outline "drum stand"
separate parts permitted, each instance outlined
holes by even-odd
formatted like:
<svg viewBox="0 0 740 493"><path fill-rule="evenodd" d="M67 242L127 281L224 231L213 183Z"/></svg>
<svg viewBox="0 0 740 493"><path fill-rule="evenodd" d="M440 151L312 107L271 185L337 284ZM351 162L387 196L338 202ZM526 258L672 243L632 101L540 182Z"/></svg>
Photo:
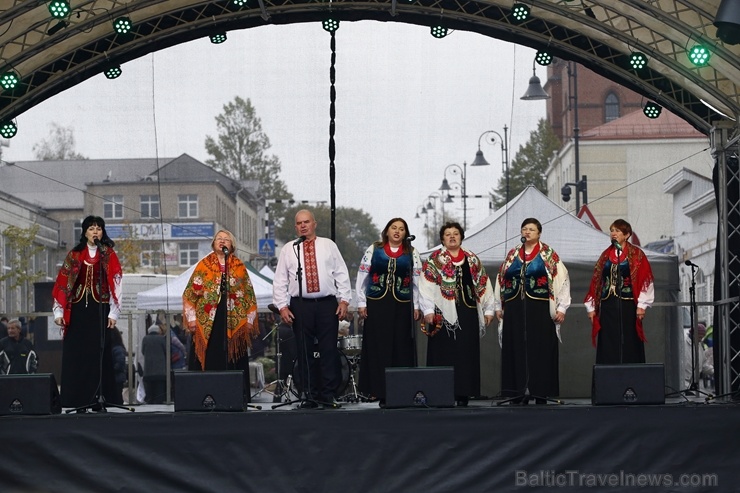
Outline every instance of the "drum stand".
<svg viewBox="0 0 740 493"><path fill-rule="evenodd" d="M279 330L280 320L278 319L274 324L273 329L263 339L267 339L270 335L275 334L276 344L276 379L266 385L252 396L252 400L263 392L266 392L274 397L273 402L282 402L283 398L288 394L293 393L296 398L300 397L291 388L291 384L292 374L288 374L287 381L284 381L280 378L281 374L281 368L282 354L280 346L280 337ZM273 392L267 389L271 386L275 386ZM268 306L272 309L273 305ZM290 401L289 395L287 400Z"/></svg>
<svg viewBox="0 0 740 493"><path fill-rule="evenodd" d="M339 400L346 402L358 403L361 402L369 402L368 398L358 392L356 382L354 375L358 368L361 355L349 356L348 355L347 360L349 364L349 385L351 385L351 392L342 396Z"/></svg>

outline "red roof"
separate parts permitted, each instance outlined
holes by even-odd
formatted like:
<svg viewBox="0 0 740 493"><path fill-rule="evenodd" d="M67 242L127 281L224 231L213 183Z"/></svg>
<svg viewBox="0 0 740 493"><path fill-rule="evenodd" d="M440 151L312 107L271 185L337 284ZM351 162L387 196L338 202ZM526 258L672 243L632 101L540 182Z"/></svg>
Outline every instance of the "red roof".
<svg viewBox="0 0 740 493"><path fill-rule="evenodd" d="M705 139L709 138L697 130L684 120L672 113L664 109L657 119L649 119L640 111L635 111L610 122L583 132L580 138L591 140L601 140L606 139L610 140L635 139L683 139L688 138Z"/></svg>

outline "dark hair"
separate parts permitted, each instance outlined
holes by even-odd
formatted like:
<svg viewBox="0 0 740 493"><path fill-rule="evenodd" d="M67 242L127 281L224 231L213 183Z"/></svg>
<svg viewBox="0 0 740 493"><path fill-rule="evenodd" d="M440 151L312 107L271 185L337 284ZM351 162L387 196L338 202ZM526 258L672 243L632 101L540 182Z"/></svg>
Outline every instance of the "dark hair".
<svg viewBox="0 0 740 493"><path fill-rule="evenodd" d="M412 249L411 245L407 240L409 236L409 228L407 222L403 218L398 217L390 219L384 228L381 233L381 240L375 243L375 247L379 248L383 247L388 241L388 231L391 225L396 222L402 222L406 231L404 238L402 240L402 245L404 253L409 253Z"/></svg>
<svg viewBox="0 0 740 493"><path fill-rule="evenodd" d="M85 218L82 222L82 230L78 245L72 249L76 251L81 251L85 248L87 241L85 234L88 228L92 226L99 226L102 230L102 235L101 242L102 244L112 248L115 244L113 240L108 236L105 227L105 222L102 217L90 215Z"/></svg>
<svg viewBox="0 0 740 493"><path fill-rule="evenodd" d="M461 241L464 240L465 236L463 227L458 222L454 221L449 221L444 223L440 229L439 234L440 241L443 241L444 233L447 229L456 228L459 232L461 237Z"/></svg>
<svg viewBox="0 0 740 493"><path fill-rule="evenodd" d="M523 221L520 228L523 228L525 225L530 224L534 224L537 228L539 233L541 234L542 232L542 226L540 222L535 218L530 217L523 220Z"/></svg>
<svg viewBox="0 0 740 493"><path fill-rule="evenodd" d="M610 225L609 230L615 228L622 232L626 236L630 237L633 233L631 225L626 221L622 219L617 219Z"/></svg>
<svg viewBox="0 0 740 493"><path fill-rule="evenodd" d="M119 345L123 347L125 351L125 345L123 341L122 333L121 332L118 328L114 327L110 332L111 338L111 347Z"/></svg>

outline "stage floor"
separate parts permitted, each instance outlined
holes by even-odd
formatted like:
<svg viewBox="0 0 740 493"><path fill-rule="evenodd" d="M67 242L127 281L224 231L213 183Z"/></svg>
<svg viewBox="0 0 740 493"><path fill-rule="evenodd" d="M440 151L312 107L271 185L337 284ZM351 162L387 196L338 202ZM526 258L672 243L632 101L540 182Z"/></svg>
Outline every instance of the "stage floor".
<svg viewBox="0 0 740 493"><path fill-rule="evenodd" d="M559 488L563 491L736 491L740 476L733 451L740 425L740 411L735 403L722 401L705 402L703 398L670 398L665 405L619 406L591 406L588 400L568 400L562 405L499 406L492 400L472 400L468 407L380 409L377 403L344 403L340 409L307 410L286 406L272 410L272 396L264 394L253 399L263 409L244 412L173 412L173 405L138 405L133 413L112 408L106 413L67 414L40 416L7 416L0 418L0 440L6 450L0 468L4 493L57 492L294 492L298 493L331 492L463 492L542 491Z"/></svg>

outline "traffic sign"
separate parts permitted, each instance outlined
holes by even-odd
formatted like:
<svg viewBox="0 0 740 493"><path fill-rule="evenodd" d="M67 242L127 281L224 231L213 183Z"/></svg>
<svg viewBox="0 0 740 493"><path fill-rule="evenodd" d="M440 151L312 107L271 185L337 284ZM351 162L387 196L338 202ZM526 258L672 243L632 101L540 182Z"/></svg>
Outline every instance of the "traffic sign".
<svg viewBox="0 0 740 493"><path fill-rule="evenodd" d="M259 255L267 257L271 257L275 255L275 240L272 238L263 238L259 240L258 246L259 250Z"/></svg>

